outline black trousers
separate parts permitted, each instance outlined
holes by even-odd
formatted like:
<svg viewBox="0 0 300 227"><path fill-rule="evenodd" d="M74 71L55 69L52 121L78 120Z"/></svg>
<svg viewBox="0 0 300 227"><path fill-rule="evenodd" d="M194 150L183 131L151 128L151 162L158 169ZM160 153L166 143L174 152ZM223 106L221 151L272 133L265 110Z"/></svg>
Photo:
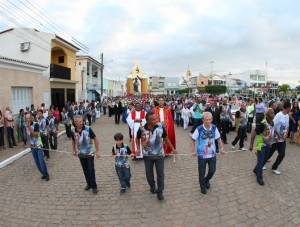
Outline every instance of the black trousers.
<svg viewBox="0 0 300 227"><path fill-rule="evenodd" d="M57 133L55 132L50 132L50 136L49 140L50 146L52 150L57 150Z"/></svg>
<svg viewBox="0 0 300 227"><path fill-rule="evenodd" d="M250 133L252 132L252 129L253 117L248 117L247 128L247 132Z"/></svg>
<svg viewBox="0 0 300 227"><path fill-rule="evenodd" d="M246 127L242 128L238 128L238 130L237 135L235 139L232 143L233 146L235 146L239 140L239 147L242 148L244 147L244 142L246 131Z"/></svg>
<svg viewBox="0 0 300 227"><path fill-rule="evenodd" d="M120 115L122 114L118 113L115 113L115 123L118 124L119 124L120 120Z"/></svg>
<svg viewBox="0 0 300 227"><path fill-rule="evenodd" d="M283 160L285 156L286 145L286 141L282 142L274 143L272 145L272 148L269 154L268 160L269 159L270 159L276 150L278 150L278 155L273 165L272 166L272 170L277 170L279 165L280 165Z"/></svg>
<svg viewBox="0 0 300 227"><path fill-rule="evenodd" d="M222 141L226 143L227 142L227 138L226 134L229 129L229 122L227 121L221 121L221 139L224 140Z"/></svg>
<svg viewBox="0 0 300 227"><path fill-rule="evenodd" d="M67 137L70 138L72 137L71 130L71 125L69 124L70 125L65 124L65 128Z"/></svg>
<svg viewBox="0 0 300 227"><path fill-rule="evenodd" d="M43 135L42 134L41 139L43 143L43 145L44 151L43 149L44 156L48 157L49 155L49 147L48 136Z"/></svg>
<svg viewBox="0 0 300 227"><path fill-rule="evenodd" d="M87 118L89 122L89 126L91 126L91 121L92 115L88 114L87 113Z"/></svg>
<svg viewBox="0 0 300 227"><path fill-rule="evenodd" d="M94 161L94 156L93 156L89 158L79 158L84 174L86 181L87 185L91 186L93 189L97 188L96 180L95 176Z"/></svg>

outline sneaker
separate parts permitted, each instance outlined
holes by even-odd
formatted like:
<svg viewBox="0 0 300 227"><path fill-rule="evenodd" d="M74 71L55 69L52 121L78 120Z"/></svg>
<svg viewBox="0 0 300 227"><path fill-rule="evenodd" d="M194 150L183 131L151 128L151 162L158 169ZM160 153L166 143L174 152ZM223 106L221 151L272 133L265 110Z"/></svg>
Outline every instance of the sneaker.
<svg viewBox="0 0 300 227"><path fill-rule="evenodd" d="M164 200L164 197L162 193L157 193L157 196L158 200Z"/></svg>
<svg viewBox="0 0 300 227"><path fill-rule="evenodd" d="M232 143L232 147L231 145L232 149L235 149L235 147Z"/></svg>
<svg viewBox="0 0 300 227"><path fill-rule="evenodd" d="M281 172L277 170L273 170L271 171L277 175L281 174Z"/></svg>
<svg viewBox="0 0 300 227"><path fill-rule="evenodd" d="M121 189L120 191L120 195L123 195L126 191L126 189Z"/></svg>
<svg viewBox="0 0 300 227"><path fill-rule="evenodd" d="M240 150L245 151L247 150L243 147L241 148L240 149Z"/></svg>
<svg viewBox="0 0 300 227"><path fill-rule="evenodd" d="M262 169L265 170L268 168L265 166L264 165Z"/></svg>

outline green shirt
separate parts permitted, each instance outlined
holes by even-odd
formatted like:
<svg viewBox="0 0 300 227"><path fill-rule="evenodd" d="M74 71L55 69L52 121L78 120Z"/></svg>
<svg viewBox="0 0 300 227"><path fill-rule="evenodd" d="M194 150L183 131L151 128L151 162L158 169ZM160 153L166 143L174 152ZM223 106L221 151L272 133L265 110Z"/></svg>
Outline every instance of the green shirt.
<svg viewBox="0 0 300 227"><path fill-rule="evenodd" d="M252 104L253 105L249 105L247 108L248 113L250 114L247 116L252 118L254 115L254 105Z"/></svg>

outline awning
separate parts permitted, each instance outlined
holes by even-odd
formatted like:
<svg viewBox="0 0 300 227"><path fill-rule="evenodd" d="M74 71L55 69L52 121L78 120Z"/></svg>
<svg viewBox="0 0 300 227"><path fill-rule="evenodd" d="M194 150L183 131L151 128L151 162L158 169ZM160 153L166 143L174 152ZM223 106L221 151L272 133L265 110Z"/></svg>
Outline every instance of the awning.
<svg viewBox="0 0 300 227"><path fill-rule="evenodd" d="M101 90L95 90L97 93L101 95Z"/></svg>

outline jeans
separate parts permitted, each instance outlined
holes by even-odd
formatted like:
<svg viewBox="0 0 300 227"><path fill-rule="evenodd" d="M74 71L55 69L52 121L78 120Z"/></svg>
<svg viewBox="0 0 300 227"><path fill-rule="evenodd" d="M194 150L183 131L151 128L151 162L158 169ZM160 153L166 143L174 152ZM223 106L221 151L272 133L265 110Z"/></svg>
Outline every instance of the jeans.
<svg viewBox="0 0 300 227"><path fill-rule="evenodd" d="M42 135L41 137L42 143L43 141L44 155L47 157L49 157L49 145L48 136Z"/></svg>
<svg viewBox="0 0 300 227"><path fill-rule="evenodd" d="M55 132L50 132L50 136L49 140L50 146L52 150L57 150L57 133Z"/></svg>
<svg viewBox="0 0 300 227"><path fill-rule="evenodd" d="M176 122L178 127L181 126L183 126L183 122L181 118L181 113L176 113Z"/></svg>
<svg viewBox="0 0 300 227"><path fill-rule="evenodd" d="M264 165L265 165L268 160L269 155L271 148L267 146L263 146L261 149L261 151L257 151L257 164L254 169L253 171L256 175L257 177L257 181L259 181L263 180L263 171L262 169Z"/></svg>
<svg viewBox="0 0 300 227"><path fill-rule="evenodd" d="M21 135L22 133L22 139L25 146L27 142L26 126L25 128L25 126L21 126L23 127L20 127Z"/></svg>
<svg viewBox="0 0 300 227"><path fill-rule="evenodd" d="M12 127L7 127L7 132L8 136L7 134L8 140L10 145L15 145L16 143L14 133L14 131Z"/></svg>
<svg viewBox="0 0 300 227"><path fill-rule="evenodd" d="M280 165L283 160L285 156L286 142L287 141L282 141L284 142L280 142L272 144L272 147L268 158L269 160L277 149L278 149L278 155L276 159L276 160L272 166L272 170L277 170L279 165Z"/></svg>
<svg viewBox="0 0 300 227"><path fill-rule="evenodd" d="M72 137L71 130L71 125L69 124L70 125L65 124L65 128L67 137L70 138Z"/></svg>
<svg viewBox="0 0 300 227"><path fill-rule="evenodd" d="M93 189L97 188L96 180L95 176L94 161L94 156L93 156L89 158L79 158L84 174L86 181L87 185L91 186Z"/></svg>
<svg viewBox="0 0 300 227"><path fill-rule="evenodd" d="M244 147L244 142L246 131L246 127L242 128L238 128L238 130L237 135L235 139L232 143L233 146L235 146L239 140L239 147L242 148Z"/></svg>
<svg viewBox="0 0 300 227"><path fill-rule="evenodd" d="M210 180L213 176L216 170L216 159L215 157L213 158L202 159L198 158L198 165L199 181L201 189L207 188L206 187L206 182ZM208 164L208 172L205 178L206 166L206 164Z"/></svg>
<svg viewBox="0 0 300 227"><path fill-rule="evenodd" d="M43 152L42 148L31 148L32 155L38 169L41 173L43 176L48 177L49 177L49 173L48 175L47 169L43 156Z"/></svg>
<svg viewBox="0 0 300 227"><path fill-rule="evenodd" d="M156 191L158 193L162 193L164 189L164 157L152 156L154 157L149 156L145 156L144 158L145 168L146 175L148 183L151 188L155 188L155 183L153 169L154 163L155 165L157 176L157 183L158 187Z"/></svg>
<svg viewBox="0 0 300 227"><path fill-rule="evenodd" d="M0 127L0 147L5 146L4 139L4 126L2 127Z"/></svg>
<svg viewBox="0 0 300 227"><path fill-rule="evenodd" d="M202 124L203 124L202 118L194 118L194 122L192 130L189 132L193 134L197 127L201 125Z"/></svg>
<svg viewBox="0 0 300 227"><path fill-rule="evenodd" d="M227 142L227 138L226 134L229 129L229 122L224 120L222 121L221 122L221 139L224 140L222 141L226 143Z"/></svg>
<svg viewBox="0 0 300 227"><path fill-rule="evenodd" d="M105 116L106 114L106 106L103 106L103 112Z"/></svg>
<svg viewBox="0 0 300 227"><path fill-rule="evenodd" d="M118 176L121 186L121 189L126 189L127 183L130 182L131 175L130 168L131 167L125 168L127 167L119 167L115 166L116 172Z"/></svg>

